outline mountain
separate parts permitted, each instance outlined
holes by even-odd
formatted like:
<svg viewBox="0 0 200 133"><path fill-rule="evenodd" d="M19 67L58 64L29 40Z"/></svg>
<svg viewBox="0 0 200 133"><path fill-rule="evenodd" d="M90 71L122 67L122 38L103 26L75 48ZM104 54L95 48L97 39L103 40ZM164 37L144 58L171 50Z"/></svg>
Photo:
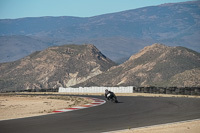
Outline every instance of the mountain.
<svg viewBox="0 0 200 133"><path fill-rule="evenodd" d="M8 90L7 91L17 90L34 89L57 88L61 86L65 87L74 85L82 82L88 79L105 71L116 64L106 57L93 45L64 45L60 46L51 47L43 51L39 51L35 52L28 56L22 59L13 62L5 63L0 63L0 91Z"/></svg>
<svg viewBox="0 0 200 133"><path fill-rule="evenodd" d="M52 45L40 40L35 39L27 36L14 35L12 36L0 36L0 62L3 62L14 61L26 56L36 51L44 50L45 49L50 46Z"/></svg>
<svg viewBox="0 0 200 133"><path fill-rule="evenodd" d="M171 86L191 87L196 86L194 87L200 86L199 74L200 70L200 53L194 51L183 47L171 47L160 44L155 44L146 47L136 54L131 56L128 61L118 66L114 66L107 71L88 80L75 86L158 86L160 87Z"/></svg>
<svg viewBox="0 0 200 133"><path fill-rule="evenodd" d="M14 45L15 42L11 41L0 41L0 46L4 45L4 50L0 49L1 62L11 61L17 58L13 55L18 55L20 52L15 52L8 46L14 46L14 49L23 49L22 54L18 58L30 54L30 51L35 51L34 45L37 45L36 39L42 48L54 45L69 44L79 44L90 43L95 45L106 56L115 61L126 57L130 57L132 54L136 53L141 49L148 44L159 43L165 44L169 46L183 46L200 52L200 48L199 44L200 40L199 35L200 37L200 1L189 1L189 2L165 4L162 5L146 7L137 9L114 13L85 18L64 16L62 17L46 17L30 18L8 19L0 19L0 34L1 38L6 38L14 36L22 36L17 40L20 45ZM3 50L9 53L11 52L13 56L7 59L7 55ZM30 43L24 43L24 39L28 37L30 38ZM32 50L29 48L33 47Z"/></svg>
<svg viewBox="0 0 200 133"><path fill-rule="evenodd" d="M181 73L177 74L169 79L169 81L166 81L162 84L166 86L168 86L166 85L171 86L183 87L183 86L198 87L196 86L200 87L200 68L196 68L196 69L187 70Z"/></svg>

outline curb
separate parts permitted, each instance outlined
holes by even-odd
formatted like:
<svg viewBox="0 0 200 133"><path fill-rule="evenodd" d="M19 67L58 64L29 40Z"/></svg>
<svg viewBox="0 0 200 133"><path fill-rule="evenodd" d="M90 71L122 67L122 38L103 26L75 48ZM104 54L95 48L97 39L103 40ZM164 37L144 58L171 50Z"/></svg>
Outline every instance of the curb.
<svg viewBox="0 0 200 133"><path fill-rule="evenodd" d="M64 109L58 110L53 111L52 113L60 113L72 111L83 109L87 108L101 105L105 103L106 103L106 101L101 99L96 98L92 98L84 97L85 98L93 100L93 102L89 104L82 105L74 107Z"/></svg>
<svg viewBox="0 0 200 133"><path fill-rule="evenodd" d="M65 112L78 110L87 108L92 107L98 106L103 104L107 102L106 101L101 99L96 98L82 97L85 98L93 100L93 102L89 104L82 105L75 107L58 110L50 112L52 113L47 114L43 114L35 116L29 116L25 117L27 116L18 118L5 119L1 120L0 121L14 120L19 119L29 118L41 116L52 115L58 113L63 113Z"/></svg>

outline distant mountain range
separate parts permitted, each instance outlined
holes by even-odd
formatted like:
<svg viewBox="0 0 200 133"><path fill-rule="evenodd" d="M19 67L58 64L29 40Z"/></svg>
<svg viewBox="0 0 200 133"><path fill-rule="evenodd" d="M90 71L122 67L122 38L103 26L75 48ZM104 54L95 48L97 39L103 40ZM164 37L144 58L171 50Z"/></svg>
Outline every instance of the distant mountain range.
<svg viewBox="0 0 200 133"><path fill-rule="evenodd" d="M95 45L104 54L111 59L115 61L129 57L133 54L136 53L145 46L155 43L162 43L171 46L183 46L200 52L200 46L199 44L200 40L200 1L192 1L190 2L176 3L159 5L120 12L85 18L62 16L64 17L45 17L31 18L9 19L0 19L0 62L5 62L17 60L35 51L44 49L50 46L68 44L86 44L90 43Z"/></svg>

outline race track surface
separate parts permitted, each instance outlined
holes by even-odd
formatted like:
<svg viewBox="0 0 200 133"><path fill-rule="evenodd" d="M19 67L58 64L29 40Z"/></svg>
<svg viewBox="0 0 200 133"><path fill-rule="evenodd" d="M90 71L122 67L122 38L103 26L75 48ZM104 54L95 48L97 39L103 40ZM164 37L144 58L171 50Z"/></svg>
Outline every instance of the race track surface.
<svg viewBox="0 0 200 133"><path fill-rule="evenodd" d="M196 119L200 118L200 99L188 98L175 98L153 97L118 97L119 103L115 104L115 103L108 102L100 106L69 112L61 113L50 115L41 116L19 119L12 120L0 121L0 132L3 133L80 133L95 133L132 128L166 123L179 121ZM97 98L104 99L104 97L98 96L91 96Z"/></svg>

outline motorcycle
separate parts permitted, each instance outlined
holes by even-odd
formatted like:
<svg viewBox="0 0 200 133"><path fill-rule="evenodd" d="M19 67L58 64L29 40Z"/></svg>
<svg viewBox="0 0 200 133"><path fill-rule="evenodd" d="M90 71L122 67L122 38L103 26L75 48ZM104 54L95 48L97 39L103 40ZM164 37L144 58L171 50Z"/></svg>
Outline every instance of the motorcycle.
<svg viewBox="0 0 200 133"><path fill-rule="evenodd" d="M117 97L115 95L111 95L110 93L106 96L108 97L107 100L113 102L114 103L118 103Z"/></svg>

